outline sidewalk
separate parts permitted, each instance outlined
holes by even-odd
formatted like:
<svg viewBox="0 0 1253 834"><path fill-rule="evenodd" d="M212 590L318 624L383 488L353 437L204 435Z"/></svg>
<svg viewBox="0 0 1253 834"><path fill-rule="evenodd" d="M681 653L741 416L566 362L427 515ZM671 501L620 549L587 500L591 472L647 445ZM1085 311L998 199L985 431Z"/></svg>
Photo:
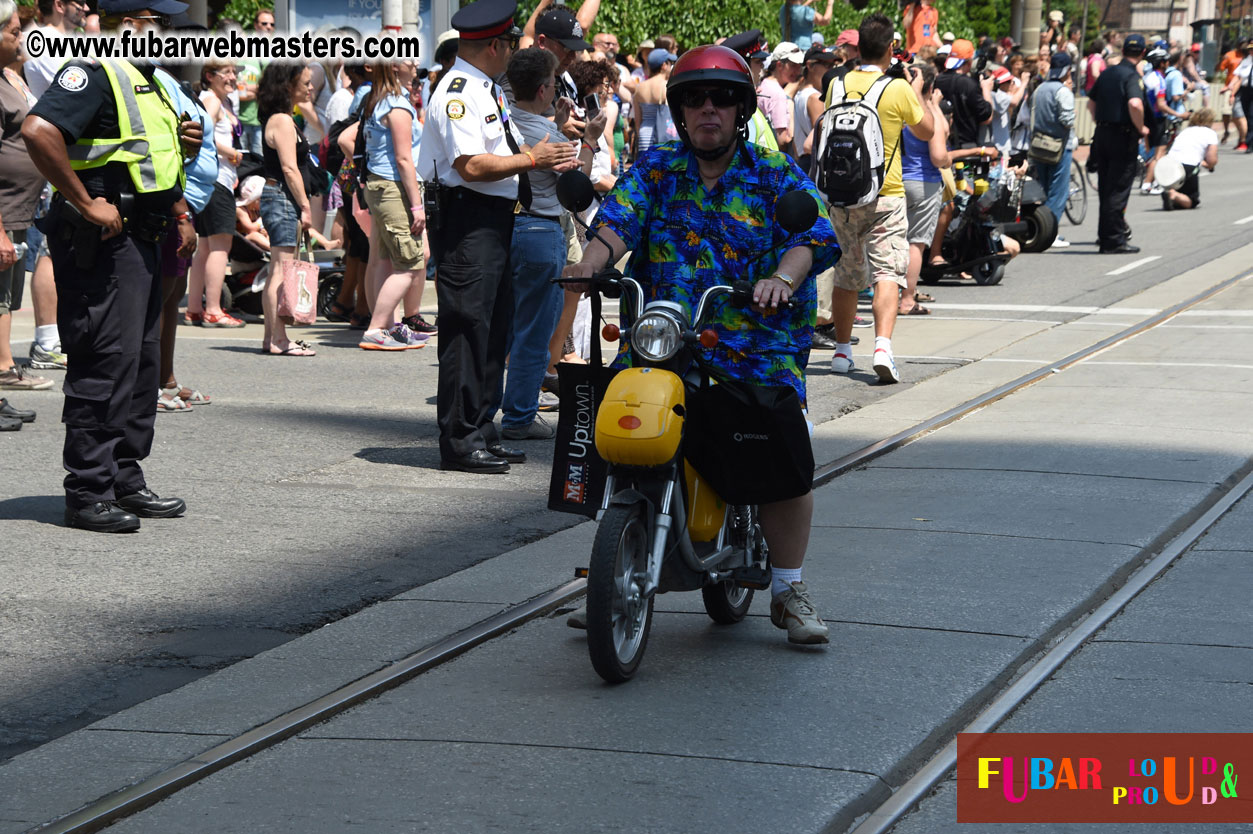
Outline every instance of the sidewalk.
<svg viewBox="0 0 1253 834"><path fill-rule="evenodd" d="M118 832L363 831L800 831L837 830L883 798L1070 616L1087 609L1193 509L1253 456L1250 421L1253 287L1247 281L1205 304L1206 318L1175 320L978 412L819 490L806 577L832 630L832 645L821 651L792 648L768 621L764 598L740 626L719 629L709 622L695 593L659 597L648 653L636 681L620 687L603 686L590 668L581 634L566 628L559 614L529 624L360 707L231 768L110 829ZM0 768L0 833L19 831L207 748L509 604L562 583L585 561L593 525L582 524L411 591L28 753ZM988 322L985 335L1002 341L987 357L818 427L814 456L824 462L1113 333L1106 314L1051 328ZM1128 310L1169 306L1220 279L1212 264L1126 301ZM1214 674L1253 684L1253 675L1225 655L1194 653L1188 680ZM308 472L304 484L329 486L378 476L340 464ZM1244 711L1212 715L1206 730L1238 729ZM353 512L399 512L399 504L378 507L373 494L353 504ZM918 328L918 347L934 348L945 335ZM1247 572L1230 580L1244 595L1251 590ZM483 489L535 488L528 479ZM298 508L312 520L320 502Z"/></svg>

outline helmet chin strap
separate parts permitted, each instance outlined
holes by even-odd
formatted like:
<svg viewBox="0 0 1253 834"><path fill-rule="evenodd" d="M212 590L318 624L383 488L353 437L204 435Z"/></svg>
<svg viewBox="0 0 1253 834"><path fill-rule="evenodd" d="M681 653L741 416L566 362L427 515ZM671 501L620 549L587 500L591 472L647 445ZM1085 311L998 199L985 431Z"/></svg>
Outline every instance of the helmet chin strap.
<svg viewBox="0 0 1253 834"><path fill-rule="evenodd" d="M733 147L732 143L708 150L704 150L694 147L692 148L694 155L699 159L706 161L713 161L721 158Z"/></svg>

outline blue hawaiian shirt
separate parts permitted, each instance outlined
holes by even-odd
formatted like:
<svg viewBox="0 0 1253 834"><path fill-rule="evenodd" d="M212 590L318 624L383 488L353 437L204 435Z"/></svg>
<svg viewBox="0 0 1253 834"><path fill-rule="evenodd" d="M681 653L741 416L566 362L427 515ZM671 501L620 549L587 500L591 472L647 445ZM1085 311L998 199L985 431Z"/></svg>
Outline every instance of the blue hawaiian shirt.
<svg viewBox="0 0 1253 834"><path fill-rule="evenodd" d="M804 244L814 249L813 270L798 285L791 309L769 315L735 307L726 295L712 302L707 322L720 336L719 346L705 352L705 358L731 377L763 385L789 385L806 402L804 370L807 364L816 316L815 276L837 263L840 252L823 200L811 180L784 154L744 143L712 191L703 185L694 155L678 141L658 145L640 158L607 196L592 223L592 229L610 228L633 250L626 273L641 283L648 301L665 299L682 303L691 315L706 288L739 280L757 280L770 276L785 251ZM774 222L774 201L785 192L807 190L819 204L819 216L810 230L790 236ZM624 344L614 365L624 367L630 363ZM755 256L773 249L771 253L752 264Z"/></svg>

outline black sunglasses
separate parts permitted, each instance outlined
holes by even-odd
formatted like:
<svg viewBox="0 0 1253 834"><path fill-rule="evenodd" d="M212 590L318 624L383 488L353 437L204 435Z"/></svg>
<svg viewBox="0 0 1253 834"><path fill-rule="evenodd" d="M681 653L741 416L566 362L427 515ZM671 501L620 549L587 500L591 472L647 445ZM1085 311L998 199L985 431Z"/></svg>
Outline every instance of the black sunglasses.
<svg viewBox="0 0 1253 834"><path fill-rule="evenodd" d="M497 40L503 41L509 43L510 49L515 51L518 49L520 42L520 36L516 35L506 35L497 37Z"/></svg>
<svg viewBox="0 0 1253 834"><path fill-rule="evenodd" d="M741 99L741 94L732 88L722 87L714 88L691 88L681 91L680 98L680 105L692 108L701 108L707 100L712 100L714 106L722 108L736 105Z"/></svg>

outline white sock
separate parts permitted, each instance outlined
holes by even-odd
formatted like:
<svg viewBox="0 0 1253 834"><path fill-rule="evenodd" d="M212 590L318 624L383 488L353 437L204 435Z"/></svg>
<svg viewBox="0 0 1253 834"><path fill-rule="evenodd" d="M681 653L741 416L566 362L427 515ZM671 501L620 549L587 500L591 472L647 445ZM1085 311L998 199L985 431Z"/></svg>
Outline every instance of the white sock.
<svg viewBox="0 0 1253 834"><path fill-rule="evenodd" d="M772 596L776 596L786 591L791 590L791 583L802 581L802 569L784 569L777 567L772 567Z"/></svg>
<svg viewBox="0 0 1253 834"><path fill-rule="evenodd" d="M892 349L891 340L889 337L876 336L875 341L875 350L883 349L891 353Z"/></svg>
<svg viewBox="0 0 1253 834"><path fill-rule="evenodd" d="M851 358L852 354L852 347L851 343L837 343L836 346L835 352Z"/></svg>
<svg viewBox="0 0 1253 834"><path fill-rule="evenodd" d="M35 329L35 341L39 346L45 350L52 350L60 343L58 325L52 324L50 325L37 326Z"/></svg>

